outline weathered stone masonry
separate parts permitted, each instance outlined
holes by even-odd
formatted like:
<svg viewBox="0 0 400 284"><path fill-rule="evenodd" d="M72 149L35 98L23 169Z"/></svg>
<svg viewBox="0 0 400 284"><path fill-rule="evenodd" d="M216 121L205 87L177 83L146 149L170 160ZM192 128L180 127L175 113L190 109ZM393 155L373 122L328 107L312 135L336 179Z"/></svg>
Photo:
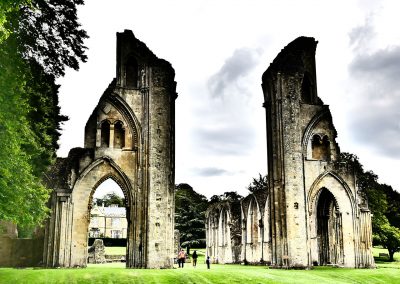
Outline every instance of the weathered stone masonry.
<svg viewBox="0 0 400 284"><path fill-rule="evenodd" d="M52 170L47 176L47 184L53 191L49 205L51 209L51 216L46 227L45 241L44 264L50 267L85 267L87 263L87 242L90 207L94 191L106 179L111 178L120 186L125 195L128 225L127 252L127 267L160 268L172 267L174 255L174 188L175 114L176 84L174 80L174 70L168 62L155 56L141 41L137 40L131 31L126 30L122 33L117 33L117 53L116 76L104 93L85 126L85 148L75 148L70 151L68 158L59 158Z"/></svg>
<svg viewBox="0 0 400 284"><path fill-rule="evenodd" d="M340 151L336 141L336 133L328 106L324 104L317 94L315 60L316 41L312 38L300 37L293 41L281 51L262 76L262 87L264 94L267 122L268 186L264 195L247 197L241 201L242 246L241 261L254 263L265 262L275 267L289 267L308 268L314 265L334 265L348 267L375 267L372 255L371 226L371 217L366 200L357 185L357 180L352 169L337 163ZM222 223L209 217L207 229L224 230ZM208 216L219 216L211 211L216 209L210 207ZM212 244L211 240L207 239L208 245Z"/></svg>

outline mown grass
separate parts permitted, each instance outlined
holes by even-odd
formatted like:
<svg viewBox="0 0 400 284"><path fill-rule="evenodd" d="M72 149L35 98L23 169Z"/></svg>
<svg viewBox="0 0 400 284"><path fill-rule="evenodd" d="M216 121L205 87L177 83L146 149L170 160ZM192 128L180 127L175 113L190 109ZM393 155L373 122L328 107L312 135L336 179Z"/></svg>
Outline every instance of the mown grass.
<svg viewBox="0 0 400 284"><path fill-rule="evenodd" d="M126 247L105 247L105 254L108 255L126 255Z"/></svg>
<svg viewBox="0 0 400 284"><path fill-rule="evenodd" d="M326 267L317 267L311 270L289 270L269 269L264 266L220 265L211 265L211 269L207 270L204 260L204 250L200 249L196 251L200 256L197 267L193 268L188 262L182 270L178 268L161 270L141 269L125 269L123 263L115 263L103 265L90 265L85 269L20 269L4 268L0 269L0 283L72 283L176 283L272 283L394 283L400 283L400 261L389 263L377 258L378 269L349 269ZM400 260L400 255L396 253L395 258ZM379 250L373 253L379 255Z"/></svg>

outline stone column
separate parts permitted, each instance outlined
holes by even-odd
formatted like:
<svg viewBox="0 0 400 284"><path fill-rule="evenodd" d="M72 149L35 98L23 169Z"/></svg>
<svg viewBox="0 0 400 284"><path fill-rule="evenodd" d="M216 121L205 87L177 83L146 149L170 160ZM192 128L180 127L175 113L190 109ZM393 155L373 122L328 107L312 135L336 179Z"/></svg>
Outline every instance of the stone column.
<svg viewBox="0 0 400 284"><path fill-rule="evenodd" d="M46 227L45 237L44 258L44 262L47 267L70 267L71 252L70 250L71 232L70 230L71 226L71 197L69 193L55 192L54 191L51 202L53 211Z"/></svg>
<svg viewBox="0 0 400 284"><path fill-rule="evenodd" d="M109 146L110 148L114 148L114 124L110 124L110 129L109 142Z"/></svg>

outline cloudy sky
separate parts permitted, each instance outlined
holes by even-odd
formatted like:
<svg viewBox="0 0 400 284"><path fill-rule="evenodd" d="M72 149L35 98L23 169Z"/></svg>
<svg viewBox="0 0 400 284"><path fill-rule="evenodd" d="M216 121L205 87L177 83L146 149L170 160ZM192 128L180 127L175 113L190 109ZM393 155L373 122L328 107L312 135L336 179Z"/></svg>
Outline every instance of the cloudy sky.
<svg viewBox="0 0 400 284"><path fill-rule="evenodd" d="M64 126L60 142L59 156L66 156L71 147L83 147L84 125L104 90L115 76L115 55L116 33L128 28L159 57L167 60L172 64L176 72L178 98L176 102L176 183L189 183L197 191L208 197L228 191L237 191L243 195L248 194L246 189L252 178L267 172L265 111L262 107L261 75L282 48L298 36L310 36L319 41L316 58L319 97L330 106L341 150L358 155L365 168L378 174L381 182L387 183L400 190L398 174L400 167L400 43L400 2L379 0L308 1L290 0L167 0L86 0L85 5L79 8L80 22L91 38L86 41L88 60L78 72L70 70L59 80L61 112L71 118Z"/></svg>

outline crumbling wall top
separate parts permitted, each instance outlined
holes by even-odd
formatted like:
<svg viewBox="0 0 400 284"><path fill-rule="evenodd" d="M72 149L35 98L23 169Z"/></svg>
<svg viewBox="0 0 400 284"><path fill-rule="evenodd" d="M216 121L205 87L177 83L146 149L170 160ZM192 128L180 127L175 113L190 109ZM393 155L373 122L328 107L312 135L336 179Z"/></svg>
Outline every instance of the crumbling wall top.
<svg viewBox="0 0 400 284"><path fill-rule="evenodd" d="M303 73L308 66L315 64L315 55L316 47L318 42L312 37L308 37L302 36L297 38L291 42L284 48L281 51L273 61L263 75L263 82L266 75L270 72L277 72L294 73L299 72Z"/></svg>

